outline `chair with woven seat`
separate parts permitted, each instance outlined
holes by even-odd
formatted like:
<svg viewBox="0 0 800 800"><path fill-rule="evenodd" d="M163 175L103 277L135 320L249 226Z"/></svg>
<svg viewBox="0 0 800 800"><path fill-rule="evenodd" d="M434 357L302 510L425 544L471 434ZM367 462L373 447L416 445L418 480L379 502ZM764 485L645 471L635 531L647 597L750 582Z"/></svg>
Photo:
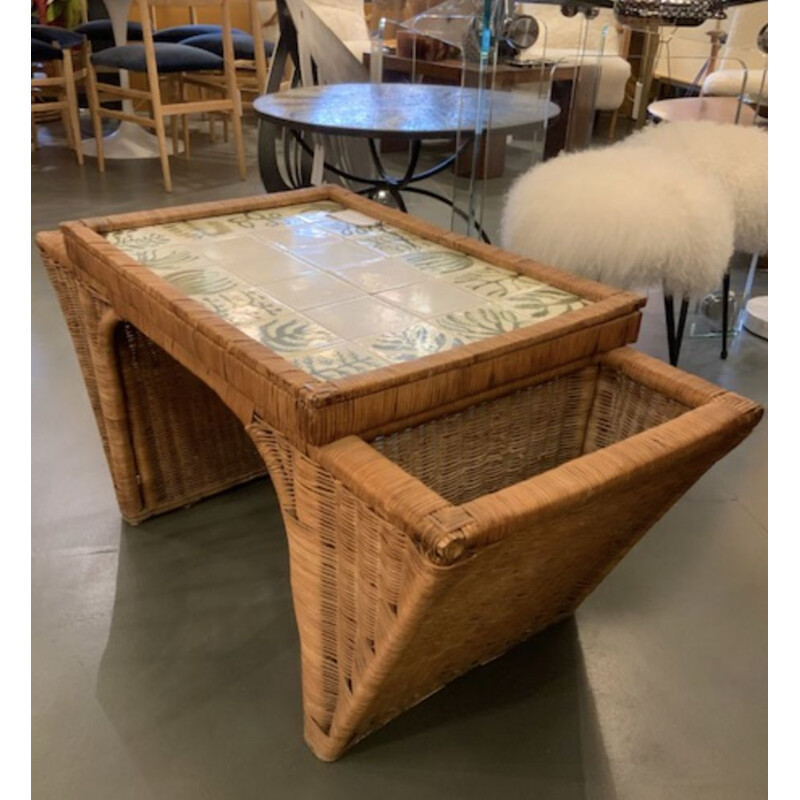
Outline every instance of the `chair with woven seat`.
<svg viewBox="0 0 800 800"><path fill-rule="evenodd" d="M33 145L37 147L36 117L58 111L61 115L68 144L75 153L78 164L83 164L83 156L79 123L75 71L73 66L72 49L83 45L84 40L82 36L71 31L51 26L33 25L31 29L31 64L50 63L56 65L56 75L44 76L32 75L31 82L32 95L31 112Z"/></svg>
<svg viewBox="0 0 800 800"><path fill-rule="evenodd" d="M246 170L241 123L241 107L236 82L230 11L231 0L194 0L193 6L214 6L221 14L223 33L223 57L199 48L173 43L154 41L149 11L152 7L188 6L187 0L139 0L143 30L143 43L111 48L91 56L87 76L90 104L98 150L98 164L101 171L105 170L101 131L101 117L110 117L130 121L153 129L158 139L165 188L170 193L172 184L166 140L165 118L185 117L190 114L212 112L228 115L232 122L240 177L245 180ZM150 117L104 108L100 104L96 71L97 66L147 75L148 90L103 86L104 91L114 96L148 102L152 110ZM173 78L191 74L224 73L225 83L218 87L215 98L186 101L180 96L168 103L162 102L161 77Z"/></svg>

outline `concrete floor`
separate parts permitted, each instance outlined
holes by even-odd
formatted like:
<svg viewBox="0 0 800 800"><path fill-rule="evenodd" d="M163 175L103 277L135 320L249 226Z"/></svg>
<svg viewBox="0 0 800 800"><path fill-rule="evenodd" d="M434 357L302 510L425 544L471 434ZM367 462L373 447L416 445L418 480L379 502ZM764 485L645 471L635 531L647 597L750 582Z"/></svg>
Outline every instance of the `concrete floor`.
<svg viewBox="0 0 800 800"><path fill-rule="evenodd" d="M89 404L64 323L36 252L32 259L32 796L60 800L311 798L455 798L752 800L767 795L767 419L748 440L709 473L666 515L571 619L457 681L363 742L337 764L321 764L302 741L298 646L289 590L286 546L275 494L266 480L132 528L121 522ZM61 220L258 193L253 127L249 128L250 180L238 182L229 147L197 145L192 162L174 159L175 193L163 194L157 162L114 162L102 177L91 160L80 169L63 147L45 147L32 156L33 231L52 228ZM727 363L720 360L715 339L687 339L681 367L767 404L767 343L745 333L736 338ZM638 346L661 359L666 353L660 296L652 292ZM489 186L490 229L496 222L503 183Z"/></svg>

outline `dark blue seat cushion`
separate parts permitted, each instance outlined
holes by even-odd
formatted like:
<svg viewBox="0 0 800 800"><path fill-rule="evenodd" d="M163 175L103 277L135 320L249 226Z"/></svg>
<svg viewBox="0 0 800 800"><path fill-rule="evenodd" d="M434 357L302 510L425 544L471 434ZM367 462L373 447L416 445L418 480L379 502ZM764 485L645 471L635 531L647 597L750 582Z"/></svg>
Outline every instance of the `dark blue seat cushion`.
<svg viewBox="0 0 800 800"><path fill-rule="evenodd" d="M82 45L84 37L78 33L66 29L53 26L37 25L31 25L31 33L32 39L37 39L49 44L58 44L63 48L71 48Z"/></svg>
<svg viewBox="0 0 800 800"><path fill-rule="evenodd" d="M153 33L153 37L154 41L158 42L179 43L190 37L207 34L221 34L223 28L219 25L207 24L197 24L195 25L188 25L176 26L159 30ZM245 32L235 28L231 28L233 34L246 34Z"/></svg>
<svg viewBox="0 0 800 800"><path fill-rule="evenodd" d="M212 34L193 36L183 40L182 45L197 47L223 57L223 45L222 34ZM255 38L248 34L234 34L232 38L235 59L254 60L255 56ZM268 58L272 53L274 45L270 42L263 42L265 54Z"/></svg>
<svg viewBox="0 0 800 800"><path fill-rule="evenodd" d="M32 62L42 62L58 60L62 60L63 55L61 50L46 43L39 39L31 38L31 58Z"/></svg>
<svg viewBox="0 0 800 800"><path fill-rule="evenodd" d="M110 19L101 19L88 22L75 27L74 31L87 37L91 42L108 41L114 42L113 28ZM142 41L143 36L141 23L136 22L127 22L127 41L130 42Z"/></svg>
<svg viewBox="0 0 800 800"><path fill-rule="evenodd" d="M163 73L187 71L220 70L224 67L222 58L201 49L177 44L157 43L154 46L158 72ZM129 70L135 72L147 72L145 50L144 44L134 44L120 47L113 47L92 55L92 63L98 66Z"/></svg>

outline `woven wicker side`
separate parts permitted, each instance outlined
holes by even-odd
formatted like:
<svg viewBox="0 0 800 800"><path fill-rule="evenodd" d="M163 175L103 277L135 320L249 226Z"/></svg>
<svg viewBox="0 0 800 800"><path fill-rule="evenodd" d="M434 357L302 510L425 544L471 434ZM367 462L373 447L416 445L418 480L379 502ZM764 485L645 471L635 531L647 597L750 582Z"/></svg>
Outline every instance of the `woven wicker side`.
<svg viewBox="0 0 800 800"><path fill-rule="evenodd" d="M206 385L128 323L116 327L113 341L137 465L144 504L150 514L160 513L189 504L265 474L264 464L239 420Z"/></svg>
<svg viewBox="0 0 800 800"><path fill-rule="evenodd" d="M137 523L154 514L184 506L265 473L264 464L236 417L208 387L133 327L119 319L104 299L80 284L66 256L60 234L42 234L37 240L70 330L106 452L121 512L128 522Z"/></svg>
<svg viewBox="0 0 800 800"><path fill-rule="evenodd" d="M37 243L49 280L55 291L57 299L68 328L73 344L101 438L106 457L110 461L109 448L104 418L101 409L94 369L89 350L89 346L74 272L69 266L62 235L54 231L40 233L37 237Z"/></svg>
<svg viewBox="0 0 800 800"><path fill-rule="evenodd" d="M503 479L497 469L486 469L486 493L480 493L479 448L468 445L449 460L420 460L413 447L437 448L437 434L445 454L451 446L453 419L396 435L415 441L406 451L418 474L415 478L354 436L312 452L295 471L297 516L286 515L296 613L302 642L306 738L317 756L335 760L353 743L475 665L484 663L573 611L634 544L712 464L745 437L761 415L757 406L725 392L696 408L687 396L665 397L625 375L618 381L603 369L580 370L573 378L515 393L497 415L491 405L459 415L466 443L485 425L495 426L484 440L487 456L514 445L504 437L526 437L519 410L509 413L509 404L529 405L529 420L538 424L539 414L554 413L567 432L558 457L546 445L531 448L526 477L515 455ZM429 480L447 492L458 485L458 476L440 474L460 470L470 488L461 506L454 506L424 484ZM579 456L590 419L603 417L604 448ZM604 382L616 386L620 404L606 403ZM447 543L462 541L462 548L430 546L433 535ZM403 444L381 442L382 450L397 455ZM280 440L280 435L262 428L259 436ZM572 407L575 420L565 418L564 407ZM550 450L546 460L534 455ZM516 421L502 425L505 415Z"/></svg>

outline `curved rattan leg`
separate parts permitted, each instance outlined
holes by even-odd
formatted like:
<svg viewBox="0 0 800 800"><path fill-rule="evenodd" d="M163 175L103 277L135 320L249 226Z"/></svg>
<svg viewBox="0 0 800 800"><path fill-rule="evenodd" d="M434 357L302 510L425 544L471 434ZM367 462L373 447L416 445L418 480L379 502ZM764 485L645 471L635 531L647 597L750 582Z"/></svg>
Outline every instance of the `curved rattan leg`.
<svg viewBox="0 0 800 800"><path fill-rule="evenodd" d="M47 232L36 237L47 271L68 325L104 447L121 512L127 521L135 524L155 514L182 507L264 474L263 463L238 419L214 391L136 329L116 315L104 299L82 287L68 259L60 232Z"/></svg>

